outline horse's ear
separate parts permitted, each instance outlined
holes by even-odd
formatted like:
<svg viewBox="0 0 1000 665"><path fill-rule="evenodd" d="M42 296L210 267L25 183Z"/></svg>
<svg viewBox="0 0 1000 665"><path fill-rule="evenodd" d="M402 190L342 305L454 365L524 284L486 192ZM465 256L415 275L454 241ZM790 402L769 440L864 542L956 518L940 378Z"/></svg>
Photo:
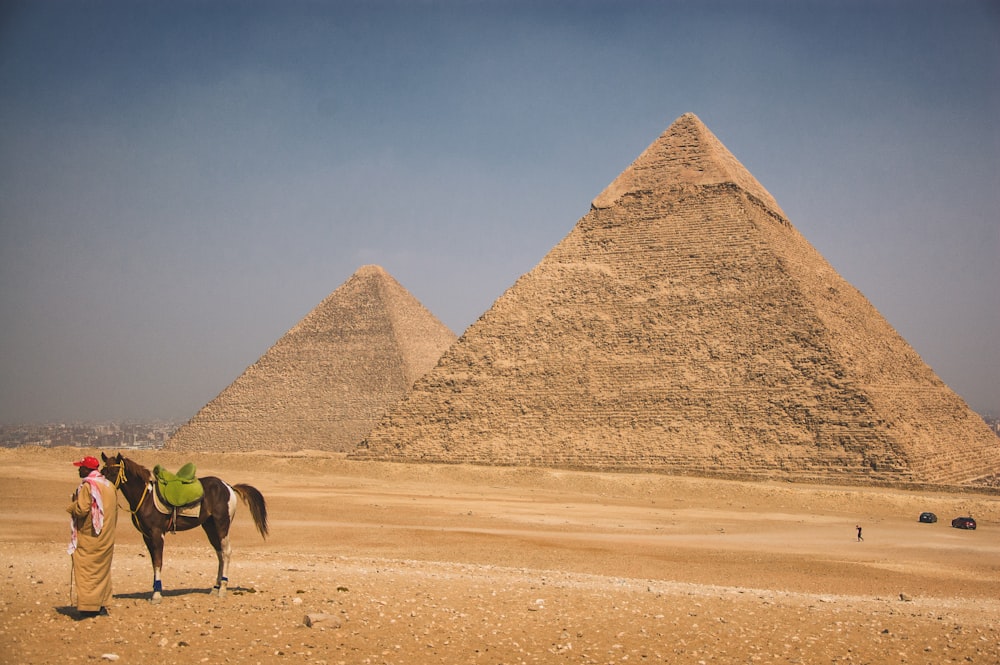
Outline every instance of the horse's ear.
<svg viewBox="0 0 1000 665"><path fill-rule="evenodd" d="M101 458L103 463L107 464L108 459L104 452L102 450L101 454Z"/></svg>

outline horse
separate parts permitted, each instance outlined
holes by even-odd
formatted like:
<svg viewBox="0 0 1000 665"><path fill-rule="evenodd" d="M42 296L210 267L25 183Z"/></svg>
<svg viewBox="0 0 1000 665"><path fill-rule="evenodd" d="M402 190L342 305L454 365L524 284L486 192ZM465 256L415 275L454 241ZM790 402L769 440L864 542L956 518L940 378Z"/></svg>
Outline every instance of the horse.
<svg viewBox="0 0 1000 665"><path fill-rule="evenodd" d="M100 472L120 491L127 501L133 525L141 534L151 558L153 569L153 590L151 600L155 604L162 601L162 588L161 573L163 556L164 534L169 531L182 531L201 526L205 532L218 557L218 570L216 582L211 593L221 597L226 594L231 550L229 531L236 512L237 497L248 505L257 530L264 539L268 536L267 509L263 495L254 487L244 484L229 485L217 477L200 478L204 491L197 517L163 514L154 504L152 493L156 491L153 475L148 469L119 453L110 459L102 452L101 457L104 464Z"/></svg>

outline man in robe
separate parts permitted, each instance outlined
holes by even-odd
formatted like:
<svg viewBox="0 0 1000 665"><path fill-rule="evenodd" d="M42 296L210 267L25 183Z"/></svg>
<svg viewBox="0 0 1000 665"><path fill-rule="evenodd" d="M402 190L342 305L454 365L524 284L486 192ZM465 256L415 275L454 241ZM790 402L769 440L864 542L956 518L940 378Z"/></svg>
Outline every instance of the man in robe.
<svg viewBox="0 0 1000 665"><path fill-rule="evenodd" d="M77 608L82 618L108 614L107 607L112 596L111 571L115 541L115 530L117 518L116 488L98 472L99 461L91 455L73 463L79 468L79 475L82 481L75 492L67 509L71 517L71 540L68 551L72 556L74 582L77 589Z"/></svg>

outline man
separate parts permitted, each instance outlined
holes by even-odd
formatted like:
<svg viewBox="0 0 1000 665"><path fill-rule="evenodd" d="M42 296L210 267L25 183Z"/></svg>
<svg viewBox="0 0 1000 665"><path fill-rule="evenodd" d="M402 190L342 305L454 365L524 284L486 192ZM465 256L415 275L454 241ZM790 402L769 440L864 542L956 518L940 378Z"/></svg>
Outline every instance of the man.
<svg viewBox="0 0 1000 665"><path fill-rule="evenodd" d="M67 510L71 516L71 540L68 551L72 556L74 581L77 588L77 608L82 618L108 614L107 607L112 596L111 571L114 550L117 515L116 491L114 486L99 473L99 461L91 455L76 462L82 482L74 493Z"/></svg>

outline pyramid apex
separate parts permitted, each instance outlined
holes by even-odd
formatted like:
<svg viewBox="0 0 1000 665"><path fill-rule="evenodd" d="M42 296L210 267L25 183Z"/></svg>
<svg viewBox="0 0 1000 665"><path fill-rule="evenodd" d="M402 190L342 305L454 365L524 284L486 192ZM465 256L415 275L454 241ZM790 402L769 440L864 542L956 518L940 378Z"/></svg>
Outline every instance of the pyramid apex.
<svg viewBox="0 0 1000 665"><path fill-rule="evenodd" d="M727 183L736 185L758 200L772 212L784 219L785 215L776 201L695 114L690 112L682 115L600 194L591 202L594 209L610 208L624 196L631 193L657 191L663 192L686 186L703 186Z"/></svg>

